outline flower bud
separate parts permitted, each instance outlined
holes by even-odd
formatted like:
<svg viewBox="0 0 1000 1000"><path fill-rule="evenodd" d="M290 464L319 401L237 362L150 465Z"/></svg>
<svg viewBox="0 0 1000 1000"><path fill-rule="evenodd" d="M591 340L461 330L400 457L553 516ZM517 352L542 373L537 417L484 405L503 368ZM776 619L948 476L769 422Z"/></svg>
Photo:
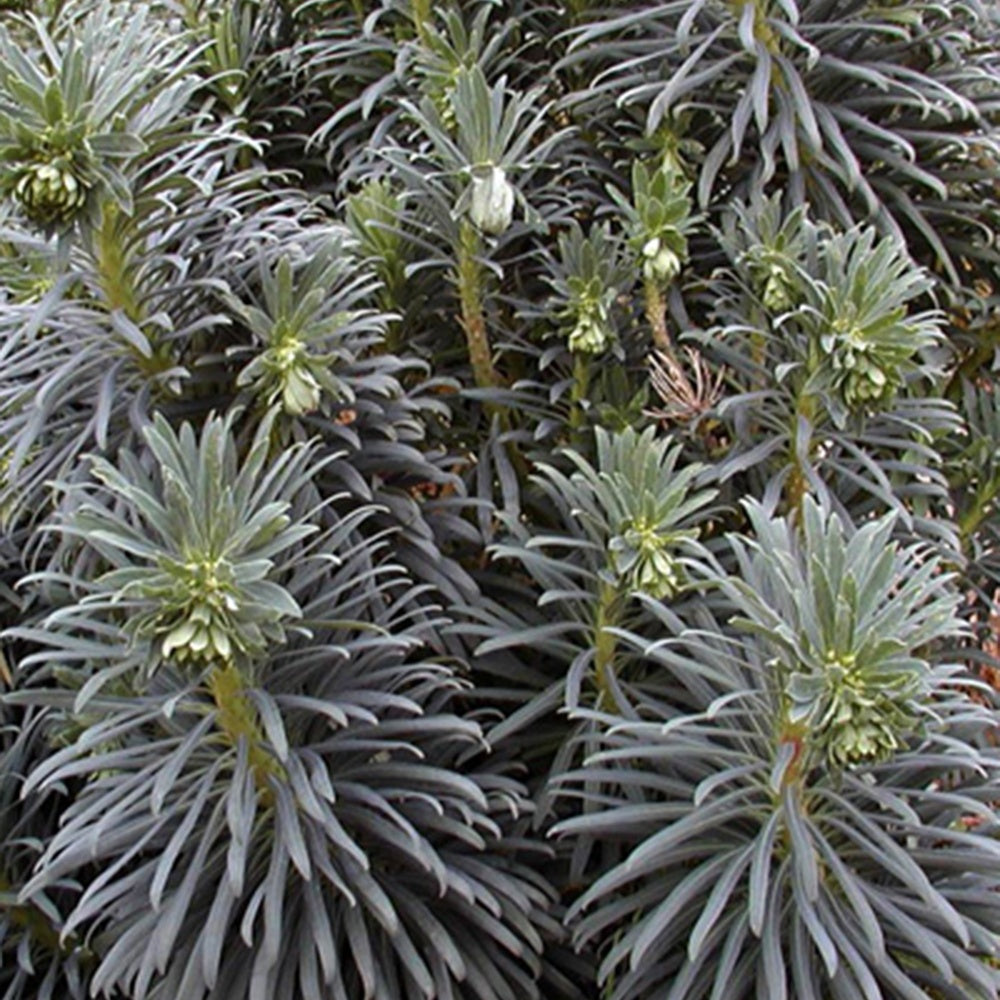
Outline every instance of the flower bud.
<svg viewBox="0 0 1000 1000"><path fill-rule="evenodd" d="M613 567L618 574L627 580L629 586L646 593L656 599L670 599L684 583L681 567L671 549L669 536L660 533L642 517L630 524L623 533L613 540L610 546Z"/></svg>
<svg viewBox="0 0 1000 1000"><path fill-rule="evenodd" d="M784 274L781 268L777 266L771 266L763 291L762 300L765 308L771 312L781 312L790 308L791 301Z"/></svg>
<svg viewBox="0 0 1000 1000"><path fill-rule="evenodd" d="M865 332L849 318L840 318L831 323L830 328L820 339L821 349L828 354L834 383L847 407L853 410L860 410L886 403L891 399L901 382L896 362L891 353L879 349L879 345L866 337Z"/></svg>
<svg viewBox="0 0 1000 1000"><path fill-rule="evenodd" d="M303 366L290 369L284 373L284 383L282 391L283 409L292 416L302 416L319 408L322 392L321 386L307 367Z"/></svg>
<svg viewBox="0 0 1000 1000"><path fill-rule="evenodd" d="M86 187L64 160L57 161L32 164L23 172L14 189L14 196L21 205L29 219L39 225L68 224L86 201Z"/></svg>
<svg viewBox="0 0 1000 1000"><path fill-rule="evenodd" d="M646 279L665 283L669 283L679 274L682 264L680 257L663 241L657 236L645 243L642 249L644 260L643 271Z"/></svg>
<svg viewBox="0 0 1000 1000"><path fill-rule="evenodd" d="M241 386L249 386L266 397L269 404L280 396L283 408L290 416L302 416L318 409L321 403L323 388L315 373L323 364L323 359L310 356L304 342L298 337L286 331L277 338L277 344L265 351L244 368L236 383Z"/></svg>
<svg viewBox="0 0 1000 1000"><path fill-rule="evenodd" d="M469 208L469 218L484 233L495 236L504 232L512 222L515 194L514 189L507 179L503 168L492 165L475 168L472 175Z"/></svg>
<svg viewBox="0 0 1000 1000"><path fill-rule="evenodd" d="M888 676L857 658L853 652L840 653L834 650L827 652L821 667L803 665L790 676L785 692L790 701L790 717L798 723L808 724L816 745L824 747L831 764L838 768L847 767L865 760L887 759L902 745L904 734L912 732L915 722L905 700L913 691L914 678L906 672Z"/></svg>
<svg viewBox="0 0 1000 1000"><path fill-rule="evenodd" d="M681 585L682 581L675 560L665 551L654 549L643 552L634 570L634 585L636 589L647 593L656 599L667 599L673 596Z"/></svg>
<svg viewBox="0 0 1000 1000"><path fill-rule="evenodd" d="M608 311L599 297L587 296L580 301L577 306L574 326L568 337L568 347L573 353L596 354L603 352L615 337L609 323Z"/></svg>
<svg viewBox="0 0 1000 1000"><path fill-rule="evenodd" d="M609 333L605 326L597 319L587 316L580 318L568 338L568 347L573 353L598 354L604 351L610 339Z"/></svg>

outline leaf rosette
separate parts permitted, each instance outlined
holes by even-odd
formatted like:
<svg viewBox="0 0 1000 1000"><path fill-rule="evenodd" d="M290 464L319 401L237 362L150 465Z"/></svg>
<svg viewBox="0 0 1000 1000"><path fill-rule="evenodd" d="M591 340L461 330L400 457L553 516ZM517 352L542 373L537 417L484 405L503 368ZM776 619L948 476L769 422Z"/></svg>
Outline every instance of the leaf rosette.
<svg viewBox="0 0 1000 1000"><path fill-rule="evenodd" d="M802 528L748 506L754 540L733 538L739 574L728 591L737 613L729 634L706 611L698 628L685 628L663 612L664 634L655 640L621 632L621 638L677 683L673 703L644 703L645 718L605 715L599 749L580 767L557 781L582 809L555 829L578 845L613 838L625 851L569 909L578 945L599 947L599 976L612 1000L749 1000L753 997L850 1000L907 997L988 1000L1000 983L995 966L1000 917L995 801L1000 758L982 742L994 724L991 711L968 698L969 677L931 654L938 642L963 633L951 582L922 546L898 547L891 542L892 518L870 522L855 530L807 501Z"/></svg>

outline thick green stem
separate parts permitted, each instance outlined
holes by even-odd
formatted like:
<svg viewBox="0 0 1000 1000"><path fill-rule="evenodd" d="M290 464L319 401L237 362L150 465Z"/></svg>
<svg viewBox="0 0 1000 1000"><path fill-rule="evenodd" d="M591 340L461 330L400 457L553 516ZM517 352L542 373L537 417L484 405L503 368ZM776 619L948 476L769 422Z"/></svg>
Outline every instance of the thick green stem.
<svg viewBox="0 0 1000 1000"><path fill-rule="evenodd" d="M460 300L460 322L465 334L468 354L476 386L481 389L494 389L500 387L501 381L493 363L484 310L484 289L486 273L480 259L481 243L479 234L470 221L462 220L458 252L457 280ZM511 430L511 416L506 407L488 398L482 405L487 418L496 418L501 431ZM508 438L506 450L522 483L528 476L528 466L516 443Z"/></svg>
<svg viewBox="0 0 1000 1000"><path fill-rule="evenodd" d="M647 277L644 281L644 300L646 317L652 330L654 346L676 362L673 344L668 330L666 316L666 300L657 282Z"/></svg>
<svg viewBox="0 0 1000 1000"><path fill-rule="evenodd" d="M815 396L803 393L799 398L790 429L789 460L792 467L785 484L785 495L786 509L795 516L799 524L801 524L801 511L804 499L809 494L808 477L808 464L801 458L799 443L799 429L802 418L811 426L815 416Z"/></svg>
<svg viewBox="0 0 1000 1000"><path fill-rule="evenodd" d="M465 334L468 354L476 386L481 389L495 389L502 383L493 363L484 309L485 270L479 258L481 247L480 237L472 223L464 219L461 225L458 258L457 278L460 302L460 322ZM506 408L494 402L485 401L484 411L491 417L498 417L502 427L509 428L509 417Z"/></svg>
<svg viewBox="0 0 1000 1000"><path fill-rule="evenodd" d="M405 315L404 291L406 279L401 265L390 264L384 261L378 265L377 271L382 285L379 295L379 305L385 314ZM399 318L387 321L385 329L384 352L391 354L401 354L405 348L405 323Z"/></svg>
<svg viewBox="0 0 1000 1000"><path fill-rule="evenodd" d="M614 678L614 661L617 648L616 636L608 630L618 624L620 613L620 592L618 586L602 581L594 623L594 662L597 693L595 707L599 710L612 708L614 700L612 692L612 682Z"/></svg>
<svg viewBox="0 0 1000 1000"><path fill-rule="evenodd" d="M217 709L216 721L226 740L232 747L238 747L241 738L247 742L250 767L264 803L270 804L272 796L269 780L270 776L283 777L283 770L277 760L264 749L264 737L256 710L247 694L245 679L236 664L229 663L216 665L209 675L209 688Z"/></svg>
<svg viewBox="0 0 1000 1000"><path fill-rule="evenodd" d="M780 55L782 51L780 37L774 30L768 21L768 0L750 0L754 10L753 33L756 40L763 43L772 55ZM747 0L727 0L728 5L733 12L733 17L741 18Z"/></svg>
<svg viewBox="0 0 1000 1000"><path fill-rule="evenodd" d="M411 0L411 12L418 39L426 46L429 42L429 33L428 26L432 18L433 6L431 0Z"/></svg>
<svg viewBox="0 0 1000 1000"><path fill-rule="evenodd" d="M458 259L458 281L461 315L461 324L465 333L469 358L477 387L487 389L499 386L499 379L493 364L484 311L484 268L479 259L480 239L473 225L465 219L461 225Z"/></svg>
<svg viewBox="0 0 1000 1000"><path fill-rule="evenodd" d="M135 281L135 273L130 255L127 250L128 220L113 202L106 201L102 210L101 225L94 238L93 249L99 283L109 312L121 311L130 321L146 333L149 352L145 352L130 341L122 341L122 345L130 352L134 364L144 375L153 378L174 367L176 362L168 345L148 333L147 317Z"/></svg>
<svg viewBox="0 0 1000 1000"><path fill-rule="evenodd" d="M660 288L655 281L645 278L644 289L646 317L652 329L654 344L657 350L660 368L664 376L662 394L664 401L672 404L678 414L686 415L687 420L696 417L710 404L709 396L712 392L709 381L702 382L703 367L698 351L687 350L689 361L694 370L696 382L692 383L688 370L679 360L667 326L666 311L666 301Z"/></svg>
<svg viewBox="0 0 1000 1000"><path fill-rule="evenodd" d="M575 436L586 426L585 412L582 405L588 396L590 373L590 362L588 356L581 354L574 354L574 380L571 392L571 405L569 417L569 424Z"/></svg>
<svg viewBox="0 0 1000 1000"><path fill-rule="evenodd" d="M109 201L104 204L100 228L96 237L95 254L100 285L109 311L121 310L133 323L140 324L144 318L133 282L128 256L124 249L125 235L119 223L119 209Z"/></svg>

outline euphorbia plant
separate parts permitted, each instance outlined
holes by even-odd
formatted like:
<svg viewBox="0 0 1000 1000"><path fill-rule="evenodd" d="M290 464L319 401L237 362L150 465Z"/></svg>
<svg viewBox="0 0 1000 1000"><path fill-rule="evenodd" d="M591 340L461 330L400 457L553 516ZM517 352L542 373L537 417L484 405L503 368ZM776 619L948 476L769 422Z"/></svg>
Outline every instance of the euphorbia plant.
<svg viewBox="0 0 1000 1000"><path fill-rule="evenodd" d="M141 15L124 24L106 4L60 47L38 20L34 25L47 56L41 65L30 60L4 29L0 32L0 192L12 194L30 220L48 231L63 232L80 222L98 223L104 201L112 200L127 211L132 206L131 190L121 171L121 163L147 149L142 135L158 124L149 111L154 95L176 85L185 73L190 55L170 64L178 54L173 39L161 37Z"/></svg>
<svg viewBox="0 0 1000 1000"><path fill-rule="evenodd" d="M489 292L491 247L512 227L517 201L526 202L518 193L516 175L542 161L560 138L558 134L545 134L546 110L540 89L523 93L510 90L504 77L490 86L479 65L457 71L450 99L451 116L446 121L431 97L407 108L431 147L417 158L400 149L390 154L403 180L414 187L415 205L424 209L433 225L448 238L448 253L459 298L460 316L475 383L479 388L497 388L502 383L495 368L487 321L486 300Z"/></svg>
<svg viewBox="0 0 1000 1000"><path fill-rule="evenodd" d="M611 838L629 847L626 858L595 881L571 909L579 942L599 941L607 995L617 1000L662 995L674 1000L773 997L816 998L993 997L1000 981L993 964L999 927L996 822L989 804L996 793L1000 759L980 742L993 723L991 713L970 703L959 681L960 668L932 655L937 643L962 632L952 583L925 547L892 544L892 517L854 528L806 500L800 526L748 506L755 541L733 538L738 573L727 586L733 613L727 630L708 625L685 631L662 615L668 637L653 642L636 634L621 637L676 682L683 694L672 706L647 704L648 718L608 718L601 750L564 780L566 789L590 802L591 812L559 824L559 832L577 839ZM619 792L609 795L607 785L617 772ZM597 798L591 773L605 780Z"/></svg>
<svg viewBox="0 0 1000 1000"><path fill-rule="evenodd" d="M97 484L79 487L70 532L81 535L82 557L101 569L75 601L53 612L38 629L16 629L10 634L45 646L22 662L26 682L11 702L45 707L48 733L63 745L31 769L25 793L81 782L76 801L18 897L24 906L40 906L70 872L78 885L61 934L89 925L100 944L90 988L142 997L168 992L187 997L246 998L407 995L445 996L470 984L473 996L539 995L541 934L553 932L547 887L505 847L510 822L529 809L516 781L461 762L483 741L479 724L452 707L459 686L451 670L426 650L436 625L420 612L417 588L374 540L356 535L371 506L336 515L313 493L311 482L320 468L305 445L271 457L272 412L244 448L231 430L235 414L175 433L160 419L144 435L154 469L123 453L119 468L96 462Z"/></svg>
<svg viewBox="0 0 1000 1000"><path fill-rule="evenodd" d="M463 0L189 0L141 5L99 0L0 2L0 989L5 1000L205 1000L989 1000L996 995L997 869L992 694L965 666L993 678L1000 540L996 389L998 13L981 0L600 3Z"/></svg>

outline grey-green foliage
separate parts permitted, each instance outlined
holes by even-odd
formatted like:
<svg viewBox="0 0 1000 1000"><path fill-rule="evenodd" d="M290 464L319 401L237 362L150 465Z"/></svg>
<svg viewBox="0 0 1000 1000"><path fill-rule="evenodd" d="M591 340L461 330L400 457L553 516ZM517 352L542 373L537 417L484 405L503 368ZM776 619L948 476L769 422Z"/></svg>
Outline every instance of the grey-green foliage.
<svg viewBox="0 0 1000 1000"><path fill-rule="evenodd" d="M86 932L98 954L90 989L134 996L235 997L467 996L491 1000L517 993L535 997L548 893L544 881L504 853L505 824L529 808L516 783L499 774L460 766L461 755L482 742L479 725L451 707L461 686L452 670L429 655L424 637L436 626L415 601L417 589L378 543L358 539L353 529L372 512L362 505L343 518L314 503L308 484L319 468L302 448L268 461L271 420L264 422L242 460L229 422L215 419L198 435L186 424L176 436L162 421L146 433L154 474L124 455L118 472L100 464L96 471L108 488L84 487L71 528L111 566L75 603L56 610L36 629L15 629L13 637L38 641L40 650L22 662L29 684L11 702L45 707L56 748L24 777L28 796L76 782L77 794L18 897L30 907L72 875L78 886L61 934Z"/></svg>
<svg viewBox="0 0 1000 1000"><path fill-rule="evenodd" d="M288 592L268 579L277 559L318 529L313 525L292 523L287 511L315 470L309 449L295 446L269 462L273 412L261 423L241 462L232 437L232 419L209 418L198 441L191 426L184 425L177 436L159 414L143 442L157 461L156 475L150 476L132 452L120 451L116 466L100 458L93 459L93 474L102 487L103 498L74 499L74 515L66 530L87 540L110 568L98 577L78 608L82 616L110 609L151 672L164 663L187 664L251 662L270 646L285 642L285 623L301 617L301 609Z"/></svg>
<svg viewBox="0 0 1000 1000"><path fill-rule="evenodd" d="M68 127L98 165L86 201L48 245L39 246L30 213L8 219L3 238L12 251L35 261L33 280L13 284L0 319L0 347L5 377L0 399L0 458L8 474L0 484L1 506L20 523L48 510L47 480L67 475L84 451L127 443L141 412L176 400L191 372L192 353L204 350L204 336L226 322L212 306L221 279L216 256L234 253L225 243L238 233L248 242L267 239L278 214L309 218L307 205L262 198L259 169L225 173L226 160L245 151L245 142L196 98L201 81L191 67L195 55L185 35L170 33L159 17L144 11L133 17L112 3L67 7L48 29L36 20L28 41L6 38L5 46L22 54L11 59L0 80L6 126L13 136L40 135L44 127L25 115L68 114ZM46 161L14 139L5 147L3 177L15 185L24 165Z"/></svg>
<svg viewBox="0 0 1000 1000"><path fill-rule="evenodd" d="M996 447L998 76L996 5L966 0L776 0L537 4L516 0L196 0L140 5L104 0L0 5L0 784L0 991L6 1000L107 995L108 1000L531 1000L983 1000L997 995L997 789L990 676L1000 573Z"/></svg>
<svg viewBox="0 0 1000 1000"><path fill-rule="evenodd" d="M328 246L318 245L297 270L290 255L283 256L273 267L263 258L258 269L260 301L245 302L231 292L226 295L226 305L253 335L253 347L233 348L234 357L250 357L236 378L237 387L247 387L250 397L269 406L279 400L286 413L299 416L337 404L354 404L357 384L363 382L363 371L357 360L368 348L382 340L385 320L367 305L377 284L374 277L345 246L344 234L331 234ZM368 380L375 384L375 373Z"/></svg>
<svg viewBox="0 0 1000 1000"><path fill-rule="evenodd" d="M409 148L394 150L391 157L426 214L425 223L435 240L445 234L454 246L461 238L460 220L467 219L483 237L501 239L515 220L515 210L519 205L528 223L537 223L540 210L526 199L518 177L541 165L561 136L543 131L547 109L541 87L527 92L512 91L504 77L490 83L479 65L457 70L449 103L450 115L445 118L431 97L423 97L418 103L404 102L402 107L415 124L427 150L417 158Z"/></svg>
<svg viewBox="0 0 1000 1000"><path fill-rule="evenodd" d="M28 556L6 562L37 520L48 524L34 539L37 572L24 585L43 610L5 609L4 666L15 663L9 707L33 753L4 755L3 791L24 795L25 807L5 803L3 966L8 997L62 995L270 997L441 996L489 998L540 994L542 938L558 938L547 880L529 867L509 829L532 809L517 782L482 760L482 728L460 700L466 685L449 659L439 590L410 576L401 563L459 593L475 589L464 571L440 552L439 538L465 530L457 514L418 503L417 486L459 487L446 450L425 445L426 426L450 415L422 361L385 352L373 273L324 210L253 158L259 152L208 93L223 81L204 81L193 71L194 41L163 19L148 39L120 7L91 15L82 8L57 24L53 51L78 29L111 37L138 60L153 36L177 71L177 87L137 89L138 118L157 125L122 176L130 198L108 199L100 190L57 256L35 239L25 213L5 214L4 253L37 255L39 279L3 283L2 390L5 576L24 575ZM45 60L27 41L25 59Z"/></svg>
<svg viewBox="0 0 1000 1000"><path fill-rule="evenodd" d="M918 308L932 287L931 277L912 262L902 244L891 237L879 237L874 227L856 227L844 232L813 222L801 208L783 219L777 197L748 206L736 204L726 221L723 241L731 261L740 299L725 304L719 314L737 316L749 326L757 325L763 337L775 330L784 356L783 379L793 374L802 396L818 395L834 424L842 429L851 416L889 409L901 389L916 376L934 374L925 361L941 340L942 313Z"/></svg>
<svg viewBox="0 0 1000 1000"><path fill-rule="evenodd" d="M787 523L770 520L751 509L752 542L732 538L738 573L729 584L738 613L731 624L758 637L758 646L772 651L767 664L778 699L782 699L788 727L804 731L812 754L825 755L832 769L870 759L885 759L921 733L935 711L930 701L931 679L925 657L936 640L957 636L963 627L956 615L957 598L940 562L927 547L914 546L901 550L892 539L892 516L861 525L847 538L843 523L835 516L825 521L818 506L805 501L800 541ZM802 756L799 765L806 769L811 761Z"/></svg>
<svg viewBox="0 0 1000 1000"><path fill-rule="evenodd" d="M570 909L578 942L599 942L608 997L731 1000L761 996L807 1000L995 996L1000 978L993 964L998 931L996 822L991 807L1000 759L979 742L992 725L992 714L972 704L960 687L955 666L929 658L937 640L960 629L949 581L925 549L890 543L891 518L853 530L808 501L800 538L796 526L749 506L754 544L735 539L738 573L727 586L733 613L729 628L683 629L654 642L635 634L624 638L688 693L685 712L646 703L644 718L623 718L608 727L599 752L561 782L587 800L590 773L619 773L619 791L592 799L593 812L560 823L557 830L574 838L614 838L631 848L625 859L599 877Z"/></svg>
<svg viewBox="0 0 1000 1000"><path fill-rule="evenodd" d="M699 586L707 553L697 536L715 491L697 484L703 470L695 464L677 468L682 449L666 439L657 439L651 428L640 434L631 429L611 434L599 428L596 434L596 461L592 463L574 451L564 453L572 471L568 474L555 465L539 464L535 482L542 498L558 515L558 527L532 534L514 520L507 521L511 537L493 548L494 560L518 562L539 587L538 618L550 620L548 625L533 618L514 629L511 617L502 610L489 628L495 633L478 649L481 655L520 644L551 652L564 662L565 676L557 679L551 690L571 710L579 706L583 689L588 689L585 705L608 708L626 675L611 662L614 656L614 630L643 607L642 595L667 600Z"/></svg>
<svg viewBox="0 0 1000 1000"><path fill-rule="evenodd" d="M764 184L785 190L796 203L808 202L824 217L846 226L864 215L876 216L884 228L909 234L933 253L957 286L960 253L988 257L988 243L974 199L988 188L989 162L995 155L995 136L982 126L995 112L996 81L976 37L986 22L987 5L975 2L895 4L873 4L863 0L722 3L674 0L626 10L603 10L573 31L568 64L583 66L596 85L582 87L573 98L589 109L614 102L642 117L648 135L674 149L682 139L691 147L699 201L705 205L722 192L735 190L744 196Z"/></svg>
<svg viewBox="0 0 1000 1000"><path fill-rule="evenodd" d="M25 797L22 793L24 776L49 752L46 712L33 710L23 714L17 708L4 708L0 721L0 822L3 844L0 866L0 948L4 957L0 974L0 988L8 1000L83 1000L87 995L90 950L77 935L60 936L64 928L62 910L69 899L65 885L54 886L28 902L19 899L19 890L33 870L43 838L55 834L61 813L59 791Z"/></svg>
<svg viewBox="0 0 1000 1000"><path fill-rule="evenodd" d="M727 365L733 389L717 410L732 430L734 445L719 468L723 478L748 469L755 478L763 471L769 496L781 491L790 505L806 490L831 498L858 513L894 507L907 518L926 512L922 503L903 503L904 495L945 495L937 441L958 423L955 407L938 393L947 353L943 341L944 313L924 307L933 282L892 236L879 237L874 227L858 226L844 232L813 220L801 209L782 217L778 198L731 207L721 234L729 265L713 274L712 324L700 337L709 352ZM924 526L926 533L950 532L946 521Z"/></svg>
<svg viewBox="0 0 1000 1000"><path fill-rule="evenodd" d="M643 275L648 280L667 285L678 275L688 256L687 234L695 223L689 191L690 185L677 165L668 159L656 166L650 166L637 159L634 163L631 174L632 195L630 201L614 188L610 192L621 212L631 248L642 264Z"/></svg>
<svg viewBox="0 0 1000 1000"><path fill-rule="evenodd" d="M132 208L132 194L121 164L143 153L171 118L171 107L188 98L193 90L188 71L194 54L183 51L144 11L126 20L108 4L101 4L77 25L61 24L65 37L55 40L40 20L33 23L45 58L33 62L5 29L0 30L0 191L12 194L30 220L53 231L64 231L79 222L96 222L103 197L110 195L125 212ZM156 94L170 95L157 106Z"/></svg>
<svg viewBox="0 0 1000 1000"><path fill-rule="evenodd" d="M615 315L619 310L616 300L635 280L622 258L622 247L611 234L609 225L595 226L585 236L579 225L573 224L559 239L559 256L549 265L547 278L554 292L548 303L548 311L555 312L562 326L569 352L598 355L612 349L618 356Z"/></svg>
<svg viewBox="0 0 1000 1000"><path fill-rule="evenodd" d="M467 609L475 623L462 629L483 640L476 649L478 668L509 707L509 714L487 733L500 752L535 753L538 746L547 747L552 760L539 788L539 820L550 818L553 790L563 771L597 748L608 714L634 715L646 701L672 698L671 683L619 639L624 629L655 636L658 610L676 617L659 602L664 599L677 606L699 602L710 555L699 539L714 492L698 482L702 470L696 464L678 468L682 448L648 431L609 433L597 429L595 463L570 450L565 453L567 472L555 465L540 465L535 480L540 498L554 513L550 529L531 533L513 519L508 520L509 537L492 550L499 570L516 566L535 587L529 590L516 580L497 590L497 600ZM571 878L583 878L594 844L581 838L572 851ZM597 799L606 783L614 787L615 776L597 767L586 781Z"/></svg>

